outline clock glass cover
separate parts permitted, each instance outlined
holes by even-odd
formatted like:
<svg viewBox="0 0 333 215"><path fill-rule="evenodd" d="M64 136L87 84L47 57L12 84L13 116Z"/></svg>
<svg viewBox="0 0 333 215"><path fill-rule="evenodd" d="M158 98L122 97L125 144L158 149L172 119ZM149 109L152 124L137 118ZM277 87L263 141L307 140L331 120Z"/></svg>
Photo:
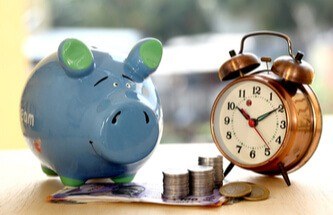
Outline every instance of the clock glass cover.
<svg viewBox="0 0 333 215"><path fill-rule="evenodd" d="M225 155L239 164L254 166L269 161L278 151L282 144L286 134L288 124L287 117L284 105L279 95L271 88L265 84L257 81L248 80L238 82L229 86L224 90L220 94L215 102L212 115L212 123L215 142Z"/></svg>

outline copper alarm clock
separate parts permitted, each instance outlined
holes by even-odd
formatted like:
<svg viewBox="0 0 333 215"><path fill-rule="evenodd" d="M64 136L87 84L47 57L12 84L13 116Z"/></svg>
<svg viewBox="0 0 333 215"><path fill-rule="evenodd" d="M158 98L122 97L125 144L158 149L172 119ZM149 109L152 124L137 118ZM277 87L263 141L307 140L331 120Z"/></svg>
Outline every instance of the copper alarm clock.
<svg viewBox="0 0 333 215"><path fill-rule="evenodd" d="M314 71L310 64L302 60L303 54L299 52L293 56L291 40L287 35L281 33L268 31L260 31L247 34L242 38L240 50L237 55L234 51L230 51L231 58L222 65L218 73L220 80L229 82L218 95L212 107L210 123L212 136L217 148L231 162L225 171L225 176L230 172L234 165L263 174L272 175L281 174L289 187L290 183L288 174L302 167L311 157L319 144L322 128L322 116L320 106L315 94L309 85L313 82ZM246 38L259 35L275 36L285 39L288 45L288 55L277 58L269 69L258 70L261 61L253 54L242 52ZM268 64L271 60L268 56L260 59Z"/></svg>

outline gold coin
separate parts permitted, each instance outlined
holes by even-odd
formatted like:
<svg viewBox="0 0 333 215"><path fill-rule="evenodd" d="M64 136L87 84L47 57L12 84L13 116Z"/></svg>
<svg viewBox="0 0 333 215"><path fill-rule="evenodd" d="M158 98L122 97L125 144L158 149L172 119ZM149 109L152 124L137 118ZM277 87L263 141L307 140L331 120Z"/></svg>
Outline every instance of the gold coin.
<svg viewBox="0 0 333 215"><path fill-rule="evenodd" d="M268 199L269 195L270 195L270 191L265 187L261 185L250 183L249 184L252 188L252 190L250 194L246 196L244 196L244 199L251 201L258 201Z"/></svg>
<svg viewBox="0 0 333 215"><path fill-rule="evenodd" d="M245 196L251 193L252 188L248 183L244 182L231 182L233 183L229 183L221 187L219 191L220 191L221 195L228 197L231 197L236 198Z"/></svg>

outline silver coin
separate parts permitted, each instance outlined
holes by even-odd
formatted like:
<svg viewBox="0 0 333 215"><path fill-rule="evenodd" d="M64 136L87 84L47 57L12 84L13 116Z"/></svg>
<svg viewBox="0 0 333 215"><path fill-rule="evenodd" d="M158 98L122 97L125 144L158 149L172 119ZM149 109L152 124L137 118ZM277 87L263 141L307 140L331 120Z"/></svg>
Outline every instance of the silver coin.
<svg viewBox="0 0 333 215"><path fill-rule="evenodd" d="M191 185L205 185L214 184L214 180L212 179L210 180L194 180L189 183Z"/></svg>
<svg viewBox="0 0 333 215"><path fill-rule="evenodd" d="M190 183L180 184L175 184L177 183L173 184L168 184L164 183L163 186L164 187L175 188L184 187L188 187Z"/></svg>
<svg viewBox="0 0 333 215"><path fill-rule="evenodd" d="M193 180L213 180L214 178L214 174L210 174L212 173L208 174L204 174L192 175L190 177L190 181Z"/></svg>
<svg viewBox="0 0 333 215"><path fill-rule="evenodd" d="M213 180L214 178L214 174L212 173L208 173L206 174L196 174L190 175L190 181L193 180Z"/></svg>
<svg viewBox="0 0 333 215"><path fill-rule="evenodd" d="M189 193L190 189L176 190L171 190L163 189L163 193L168 194L175 194L173 195L180 194Z"/></svg>
<svg viewBox="0 0 333 215"><path fill-rule="evenodd" d="M204 168L212 168L212 171L208 171L204 174L201 173L197 174L194 171L193 173L189 170L190 174L191 192L192 195L197 196L208 196L212 194L215 186L217 186L217 184L222 184L219 182L215 182L216 178L220 178L218 176L220 175L216 174L217 169L218 170L223 168L222 167L221 158L215 158L199 157L199 167L200 165Z"/></svg>
<svg viewBox="0 0 333 215"><path fill-rule="evenodd" d="M176 169L168 169L163 171L163 173L164 175L173 177L174 176L184 176L188 175L188 171L185 169L180 169L174 168Z"/></svg>
<svg viewBox="0 0 333 215"><path fill-rule="evenodd" d="M163 191L164 196L165 195L172 196L185 196L189 195L190 191L191 190L186 190L188 191L179 192L175 192Z"/></svg>
<svg viewBox="0 0 333 215"><path fill-rule="evenodd" d="M213 167L209 166L203 166L201 167L206 167L213 168L211 170L203 172L190 172L189 176L196 176L209 175L214 174L214 171Z"/></svg>
<svg viewBox="0 0 333 215"><path fill-rule="evenodd" d="M214 187L215 183L213 182L209 183L203 184L196 183L192 183L190 186L190 188L195 188L202 189L212 187Z"/></svg>
<svg viewBox="0 0 333 215"><path fill-rule="evenodd" d="M208 161L209 160L203 161L205 160L199 160L198 163L200 165L204 164L207 165L215 165L213 166L218 165L223 165L223 162L220 160L216 160L212 161L214 160Z"/></svg>
<svg viewBox="0 0 333 215"><path fill-rule="evenodd" d="M189 189L190 186L178 187L168 187L164 186L163 188L164 190L177 191Z"/></svg>
<svg viewBox="0 0 333 215"><path fill-rule="evenodd" d="M184 198L187 196L188 196L188 194L184 195L186 194L182 195L167 195L163 193L162 194L162 198L172 200L176 200Z"/></svg>
<svg viewBox="0 0 333 215"><path fill-rule="evenodd" d="M185 183L164 183L162 184L168 187L177 187L188 186L189 184L189 182Z"/></svg>
<svg viewBox="0 0 333 215"><path fill-rule="evenodd" d="M211 182L213 183L202 184L196 183L191 184L190 187L191 188L196 188L203 189L207 187L208 188L209 187L213 187L215 183Z"/></svg>
<svg viewBox="0 0 333 215"><path fill-rule="evenodd" d="M212 161L217 160L223 160L223 157L219 155L217 156L200 156L199 155L198 160L206 161L207 160L209 161L214 160Z"/></svg>
<svg viewBox="0 0 333 215"><path fill-rule="evenodd" d="M163 198L172 199L179 199L188 196L189 192L190 192L189 181L189 174L188 170L184 169L169 169L163 171L163 191L162 196Z"/></svg>
<svg viewBox="0 0 333 215"><path fill-rule="evenodd" d="M212 172L213 170L213 168L209 166L201 166L197 165L197 166L192 167L188 169L191 175L192 174L204 174L208 172Z"/></svg>
<svg viewBox="0 0 333 215"><path fill-rule="evenodd" d="M207 188L209 187L205 188L197 189L192 189L191 192L194 193L192 192L197 193L204 193L212 191L214 188L212 187Z"/></svg>
<svg viewBox="0 0 333 215"><path fill-rule="evenodd" d="M204 157L202 156L198 158L198 161L199 165L205 166L209 166L213 167L214 171L214 181L215 187L219 187L224 183L222 182L224 177L223 172L223 158L222 156L210 157Z"/></svg>
<svg viewBox="0 0 333 215"><path fill-rule="evenodd" d="M166 184L187 184L189 183L189 179L184 180L180 180L176 179L177 180L173 179L163 179L163 183Z"/></svg>
<svg viewBox="0 0 333 215"><path fill-rule="evenodd" d="M219 165L223 164L223 161L221 160L198 160L198 163L208 164L212 164Z"/></svg>
<svg viewBox="0 0 333 215"><path fill-rule="evenodd" d="M172 190L177 190L186 189L190 187L190 185L175 186L173 186L163 185L164 190L165 189Z"/></svg>
<svg viewBox="0 0 333 215"><path fill-rule="evenodd" d="M222 157L199 157L198 160L198 162L207 163L222 163L223 161Z"/></svg>
<svg viewBox="0 0 333 215"><path fill-rule="evenodd" d="M209 196L213 194L213 190L207 190L209 191L200 192L192 191L190 194L194 196L201 197L205 196Z"/></svg>
<svg viewBox="0 0 333 215"><path fill-rule="evenodd" d="M194 187L190 189L190 192L205 192L213 190L215 187L214 186L210 186L208 187L200 187L202 188L198 187Z"/></svg>

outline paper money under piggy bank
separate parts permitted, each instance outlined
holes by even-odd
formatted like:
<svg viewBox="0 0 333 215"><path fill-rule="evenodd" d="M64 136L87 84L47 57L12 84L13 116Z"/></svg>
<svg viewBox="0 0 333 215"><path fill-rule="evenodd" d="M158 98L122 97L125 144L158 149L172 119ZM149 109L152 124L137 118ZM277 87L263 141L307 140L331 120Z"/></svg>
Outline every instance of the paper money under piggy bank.
<svg viewBox="0 0 333 215"><path fill-rule="evenodd" d="M21 100L21 128L30 148L41 162L43 172L49 175L59 175L63 184L67 186L79 186L85 183L88 179L97 178L110 178L117 183L126 183L132 181L137 171L149 157L160 139L162 132L162 112L159 98L150 76L158 68L162 55L162 44L154 38L147 38L138 42L124 60L117 61L110 54L89 48L81 41L74 39L66 39L59 46L57 52L42 60L35 68L24 89Z"/></svg>

